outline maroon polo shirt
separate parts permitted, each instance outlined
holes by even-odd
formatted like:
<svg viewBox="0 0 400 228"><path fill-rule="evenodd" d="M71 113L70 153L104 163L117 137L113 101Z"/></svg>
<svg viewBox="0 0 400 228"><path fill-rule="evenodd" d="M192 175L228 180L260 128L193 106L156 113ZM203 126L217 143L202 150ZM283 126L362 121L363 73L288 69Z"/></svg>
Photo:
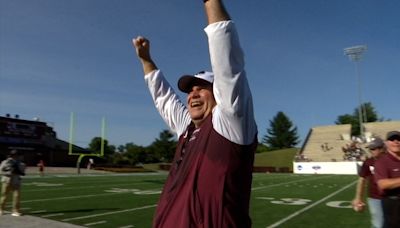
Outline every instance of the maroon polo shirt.
<svg viewBox="0 0 400 228"><path fill-rule="evenodd" d="M395 178L400 178L400 160L398 159L388 152L384 154L375 162L375 179L377 182L382 179ZM396 188L392 189L388 189L383 192L383 196L400 196L400 188Z"/></svg>
<svg viewBox="0 0 400 228"><path fill-rule="evenodd" d="M212 127L212 114L203 123L200 128L194 129L193 124L189 125L188 130L180 138L171 169L159 201L153 223L153 227L160 228L168 228L215 227L246 228L251 226L251 221L249 215L249 204L251 188L254 154L257 144L256 136L253 144L245 146L236 144L219 135Z"/></svg>
<svg viewBox="0 0 400 228"><path fill-rule="evenodd" d="M381 199L382 197L378 188L377 184L373 175L374 175L374 166L376 159L377 158L368 158L363 164L360 171L359 176L364 178L367 180L368 190L368 197L377 199Z"/></svg>

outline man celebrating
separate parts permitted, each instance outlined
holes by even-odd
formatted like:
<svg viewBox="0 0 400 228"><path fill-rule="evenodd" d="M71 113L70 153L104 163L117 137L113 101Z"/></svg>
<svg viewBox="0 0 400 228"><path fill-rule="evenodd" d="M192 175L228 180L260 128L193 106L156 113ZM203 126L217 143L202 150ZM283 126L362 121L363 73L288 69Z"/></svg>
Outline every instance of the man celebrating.
<svg viewBox="0 0 400 228"><path fill-rule="evenodd" d="M142 63L145 79L157 109L170 128L178 134L179 140L174 159L157 208L152 227L160 227L164 228L173 227L251 227L251 221L249 215L249 204L251 188L254 154L257 144L257 129L254 117L252 99L244 68L244 58L234 23L230 18L221 0L205 0L204 5L209 25L205 28L208 38L211 63L213 72L200 72L194 75L186 75L181 77L178 82L179 89L187 94L186 105L180 100L153 61L150 55L150 43L145 37L138 37L133 40L137 55Z"/></svg>
<svg viewBox="0 0 400 228"><path fill-rule="evenodd" d="M375 166L375 178L377 182L379 188L383 194L382 205L384 217L384 225L383 227L387 228L400 227L400 159L400 131L392 131L387 134L386 145L387 151L381 158L376 161Z"/></svg>

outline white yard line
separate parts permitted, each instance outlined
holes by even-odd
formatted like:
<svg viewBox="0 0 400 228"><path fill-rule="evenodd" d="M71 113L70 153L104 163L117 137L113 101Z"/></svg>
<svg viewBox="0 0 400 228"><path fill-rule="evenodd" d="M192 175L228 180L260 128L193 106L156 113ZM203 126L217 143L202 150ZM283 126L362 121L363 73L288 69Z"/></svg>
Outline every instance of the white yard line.
<svg viewBox="0 0 400 228"><path fill-rule="evenodd" d="M61 216L65 214L63 213L55 213L53 214L49 214L41 216L43 218L48 218L52 217Z"/></svg>
<svg viewBox="0 0 400 228"><path fill-rule="evenodd" d="M84 224L86 226L96 225L101 224L107 223L107 221L97 221L99 222L95 222Z"/></svg>
<svg viewBox="0 0 400 228"><path fill-rule="evenodd" d="M85 216L76 217L72 218L68 218L61 221L70 221L83 219L97 217L107 215L122 213L138 210L152 208L157 206L157 204L153 204L155 205L149 205L141 207L128 209L117 211L102 213L98 214L94 214Z"/></svg>
<svg viewBox="0 0 400 228"><path fill-rule="evenodd" d="M38 210L36 211L32 211L29 213L35 213L33 214L40 213L48 212L45 210Z"/></svg>
<svg viewBox="0 0 400 228"><path fill-rule="evenodd" d="M277 227L280 225L293 218L310 209L324 201L332 197L346 189L352 186L358 182L356 181L353 182L334 192L325 197L306 207L300 210L299 210L283 219L271 225L267 226L267 228L272 228Z"/></svg>
<svg viewBox="0 0 400 228"><path fill-rule="evenodd" d="M123 226L117 228L131 228L136 226L132 225L126 225L128 226Z"/></svg>
<svg viewBox="0 0 400 228"><path fill-rule="evenodd" d="M53 188L51 187L39 189L34 189L24 190L24 192L39 192L56 191L62 191L71 190L86 189L99 188L99 186L86 186L84 187L61 187ZM105 187L109 185L110 187L119 186L128 186L138 184L136 183L131 183L123 184L119 184L119 182L116 183L118 184L102 184L102 187Z"/></svg>
<svg viewBox="0 0 400 228"><path fill-rule="evenodd" d="M78 178L82 177L84 178L89 177L104 177L123 176L166 176L168 172L146 172L144 173L111 173L91 174L81 174L77 175L76 173L70 174L49 174L43 177L42 177L38 175L27 175L22 178L26 179L40 179L53 178L57 177L62 178L74 177Z"/></svg>
<svg viewBox="0 0 400 228"><path fill-rule="evenodd" d="M276 184L269 185L257 187L253 187L252 190L253 191L267 188L279 186L293 183L302 182L313 180L328 178L332 177L330 176L323 176L319 177L313 178L298 180L295 180L287 182L284 182Z"/></svg>
<svg viewBox="0 0 400 228"><path fill-rule="evenodd" d="M73 196L65 197L51 198L41 199L29 200L21 201L21 203L39 202L47 201L58 200L63 200L74 199L85 198L101 196L105 196L119 194L123 194L123 192L120 192L116 193L111 193L95 194L87 195Z"/></svg>

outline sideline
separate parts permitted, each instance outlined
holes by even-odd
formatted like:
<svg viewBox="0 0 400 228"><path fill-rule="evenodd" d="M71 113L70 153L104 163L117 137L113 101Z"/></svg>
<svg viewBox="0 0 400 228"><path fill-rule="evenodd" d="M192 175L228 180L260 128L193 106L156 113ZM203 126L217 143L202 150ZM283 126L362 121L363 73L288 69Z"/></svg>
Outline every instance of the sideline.
<svg viewBox="0 0 400 228"><path fill-rule="evenodd" d="M353 182L334 192L325 197L306 207L298 211L275 223L271 225L267 226L267 228L272 228L277 227L282 224L291 219L308 210L326 200L345 190L350 187L356 184L357 182L357 180Z"/></svg>
<svg viewBox="0 0 400 228"><path fill-rule="evenodd" d="M47 227L56 228L82 228L85 226L82 226L66 223L48 219L29 215L25 215L18 217L11 216L10 214L7 214L0 216L0 228L43 228Z"/></svg>

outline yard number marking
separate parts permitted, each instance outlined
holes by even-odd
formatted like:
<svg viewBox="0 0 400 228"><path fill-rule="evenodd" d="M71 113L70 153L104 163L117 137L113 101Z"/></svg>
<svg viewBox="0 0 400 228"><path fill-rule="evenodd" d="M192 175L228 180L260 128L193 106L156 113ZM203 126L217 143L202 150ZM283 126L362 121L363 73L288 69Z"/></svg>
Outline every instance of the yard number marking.
<svg viewBox="0 0 400 228"><path fill-rule="evenodd" d="M311 202L313 201L309 199L293 198L282 198L279 200L275 200L275 198L271 197L256 197L256 199L267 200L274 204L291 205L305 205ZM328 205L326 206L337 208L352 208L351 202L349 201L332 201L325 204Z"/></svg>
<svg viewBox="0 0 400 228"><path fill-rule="evenodd" d="M317 205L326 200L332 197L346 189L354 185L357 181L355 181L351 183L336 191L323 198L308 206L300 210L299 210L283 219L271 225L267 226L267 228L273 228L277 227L282 224L289 220L306 211Z"/></svg>

